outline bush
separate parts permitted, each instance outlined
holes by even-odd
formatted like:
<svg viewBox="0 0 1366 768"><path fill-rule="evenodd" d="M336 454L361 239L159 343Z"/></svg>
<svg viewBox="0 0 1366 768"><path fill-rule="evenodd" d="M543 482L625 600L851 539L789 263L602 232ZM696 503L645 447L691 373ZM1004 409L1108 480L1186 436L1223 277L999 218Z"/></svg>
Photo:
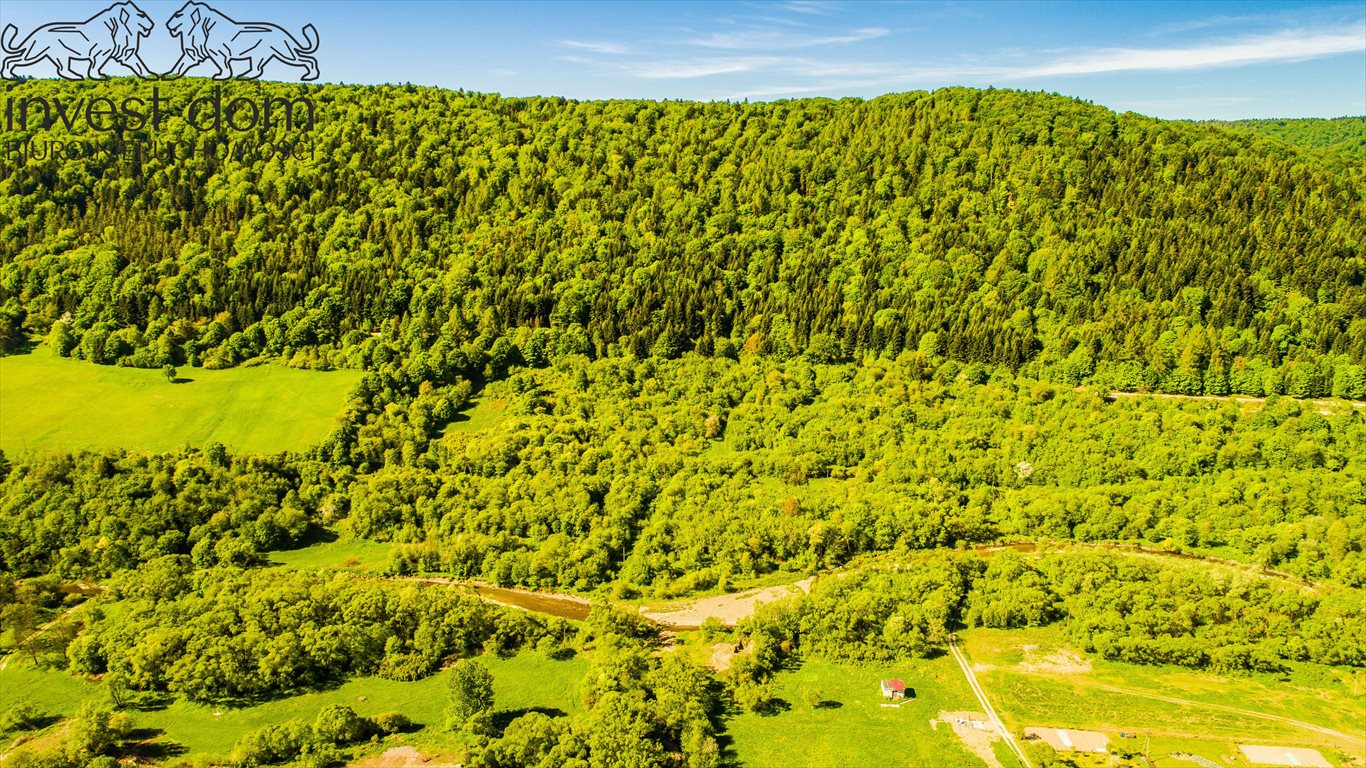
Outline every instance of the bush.
<svg viewBox="0 0 1366 768"><path fill-rule="evenodd" d="M36 705L26 702L22 702L10 708L0 719L0 731L23 731L34 730L40 727L46 718L45 714Z"/></svg>
<svg viewBox="0 0 1366 768"><path fill-rule="evenodd" d="M316 738L313 729L306 723L296 720L283 724L269 726L247 734L239 740L233 752L234 760L238 766L254 766L285 762L295 760Z"/></svg>
<svg viewBox="0 0 1366 768"><path fill-rule="evenodd" d="M473 659L463 659L451 671L448 684L450 697L449 719L453 729L459 729L469 722L477 714L490 711L494 704L493 677L483 664Z"/></svg>
<svg viewBox="0 0 1366 768"><path fill-rule="evenodd" d="M713 616L708 616L702 623L700 628L704 641L708 643L712 643L730 638L730 628L724 625L721 620Z"/></svg>
<svg viewBox="0 0 1366 768"><path fill-rule="evenodd" d="M313 729L319 740L338 745L351 744L367 738L371 734L372 722L360 716L347 705L333 704L325 707L320 711L314 723Z"/></svg>
<svg viewBox="0 0 1366 768"><path fill-rule="evenodd" d="M406 731L413 726L412 719L400 712L395 711L378 714L371 719L374 727L380 734L390 735Z"/></svg>

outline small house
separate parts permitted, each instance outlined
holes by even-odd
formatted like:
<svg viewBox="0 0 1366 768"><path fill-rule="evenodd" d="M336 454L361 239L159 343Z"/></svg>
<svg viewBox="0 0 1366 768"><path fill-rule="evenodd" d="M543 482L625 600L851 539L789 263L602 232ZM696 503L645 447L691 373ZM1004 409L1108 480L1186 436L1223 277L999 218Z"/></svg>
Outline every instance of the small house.
<svg viewBox="0 0 1366 768"><path fill-rule="evenodd" d="M906 686L903 680L894 678L892 679L883 679L881 682L881 691L884 698L896 700L904 698Z"/></svg>

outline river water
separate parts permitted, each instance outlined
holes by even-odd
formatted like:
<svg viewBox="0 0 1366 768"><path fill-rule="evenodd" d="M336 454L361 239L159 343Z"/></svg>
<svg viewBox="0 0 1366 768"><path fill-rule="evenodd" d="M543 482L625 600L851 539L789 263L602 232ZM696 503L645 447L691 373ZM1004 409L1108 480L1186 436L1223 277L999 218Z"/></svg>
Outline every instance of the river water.
<svg viewBox="0 0 1366 768"><path fill-rule="evenodd" d="M581 600L548 594L509 589L486 585L473 585L475 592L483 598L501 604L516 607L535 612L573 620L585 620L589 614L590 604Z"/></svg>

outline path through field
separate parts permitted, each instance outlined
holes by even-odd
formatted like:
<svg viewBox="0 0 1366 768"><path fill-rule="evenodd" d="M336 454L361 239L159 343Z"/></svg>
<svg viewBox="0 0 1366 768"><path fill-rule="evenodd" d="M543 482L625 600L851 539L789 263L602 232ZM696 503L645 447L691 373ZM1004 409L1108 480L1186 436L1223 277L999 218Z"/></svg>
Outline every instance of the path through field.
<svg viewBox="0 0 1366 768"><path fill-rule="evenodd" d="M15 648L0 661L0 672L4 671L13 657L20 652L19 648L40 636L61 621L85 605L89 601L84 601L69 608L42 626L19 642L15 644Z"/></svg>
<svg viewBox="0 0 1366 768"><path fill-rule="evenodd" d="M1364 740L1345 733L1322 726L1277 715L1218 704L1201 702L1099 683L1077 681L1081 684L1118 694L1135 696L1179 705L1217 710L1248 717L1274 721L1322 734L1351 743L1360 749Z"/></svg>
<svg viewBox="0 0 1366 768"><path fill-rule="evenodd" d="M958 647L956 638L952 638L949 646L950 652L958 663L964 674L970 687L978 699L979 703L993 725L1003 737L1008 747L1025 768L1032 768L1031 764L1014 738L995 711L962 652Z"/></svg>

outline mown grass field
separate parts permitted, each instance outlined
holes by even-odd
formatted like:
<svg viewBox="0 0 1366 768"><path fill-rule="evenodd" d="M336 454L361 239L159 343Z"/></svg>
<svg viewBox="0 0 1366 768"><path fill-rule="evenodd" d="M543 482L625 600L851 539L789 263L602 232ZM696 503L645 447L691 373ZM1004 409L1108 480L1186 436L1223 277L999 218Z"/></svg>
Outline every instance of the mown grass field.
<svg viewBox="0 0 1366 768"><path fill-rule="evenodd" d="M266 556L270 565L300 570L335 569L355 571L365 573L379 573L385 568L394 545L386 542L378 542L344 536L334 541L323 542L295 549L270 551Z"/></svg>
<svg viewBox="0 0 1366 768"><path fill-rule="evenodd" d="M351 388L361 379L358 371L314 372L269 365L221 370L181 368L176 383L169 383L160 371L103 366L54 356L45 346L29 354L0 358L0 449L8 452L122 448L162 452L185 445L200 446L215 440L237 452L264 453L306 449L327 435Z"/></svg>
<svg viewBox="0 0 1366 768"><path fill-rule="evenodd" d="M980 768L982 762L965 749L947 725L932 728L930 722L942 711L976 710L978 706L954 661L949 656L886 667L867 667L810 659L796 669L780 673L778 695L782 702L775 714L740 713L727 719L725 726L737 763L755 768L831 768L883 768L887 766L934 766L938 768ZM899 708L884 708L878 681L886 677L901 677L917 695ZM824 703L815 708L807 702L806 690L818 691Z"/></svg>
<svg viewBox="0 0 1366 768"><path fill-rule="evenodd" d="M423 727L419 731L392 738L382 748L403 742L436 754L460 749L458 738L444 730L448 675L439 673L415 682L398 682L374 677L354 679L328 691L313 692L243 708L203 705L178 700L160 709L134 710L136 727L161 732L158 741L175 752L184 749L183 756L227 754L244 734L268 725L296 719L312 720L324 705L343 703L365 716L399 710ZM579 685L588 668L580 657L558 662L532 652L509 658L480 657L495 677L495 722L504 722L531 709L572 714L582 711ZM110 701L104 686L72 676L66 672L35 669L27 659L15 658L0 676L0 713L20 702L34 702L48 715L72 715L85 700Z"/></svg>
<svg viewBox="0 0 1366 768"><path fill-rule="evenodd" d="M973 629L960 634L979 679L1002 717L1010 727L1039 726L1094 730L1109 733L1112 745L1139 752L1145 748L1159 766L1177 766L1181 761L1163 757L1174 752L1194 753L1224 765L1240 765L1235 744L1273 744L1319 748L1331 762L1343 755L1366 756L1366 738L1344 739L1307 729L1277 718L1300 721L1352 735L1360 733L1366 714L1362 696L1353 697L1350 671L1305 664L1296 666L1287 676L1256 674L1226 676L1170 666L1143 666L1107 661L1076 651L1057 628L1011 630ZM1158 697L1193 702L1185 705ZM1119 740L1120 732L1132 735Z"/></svg>

